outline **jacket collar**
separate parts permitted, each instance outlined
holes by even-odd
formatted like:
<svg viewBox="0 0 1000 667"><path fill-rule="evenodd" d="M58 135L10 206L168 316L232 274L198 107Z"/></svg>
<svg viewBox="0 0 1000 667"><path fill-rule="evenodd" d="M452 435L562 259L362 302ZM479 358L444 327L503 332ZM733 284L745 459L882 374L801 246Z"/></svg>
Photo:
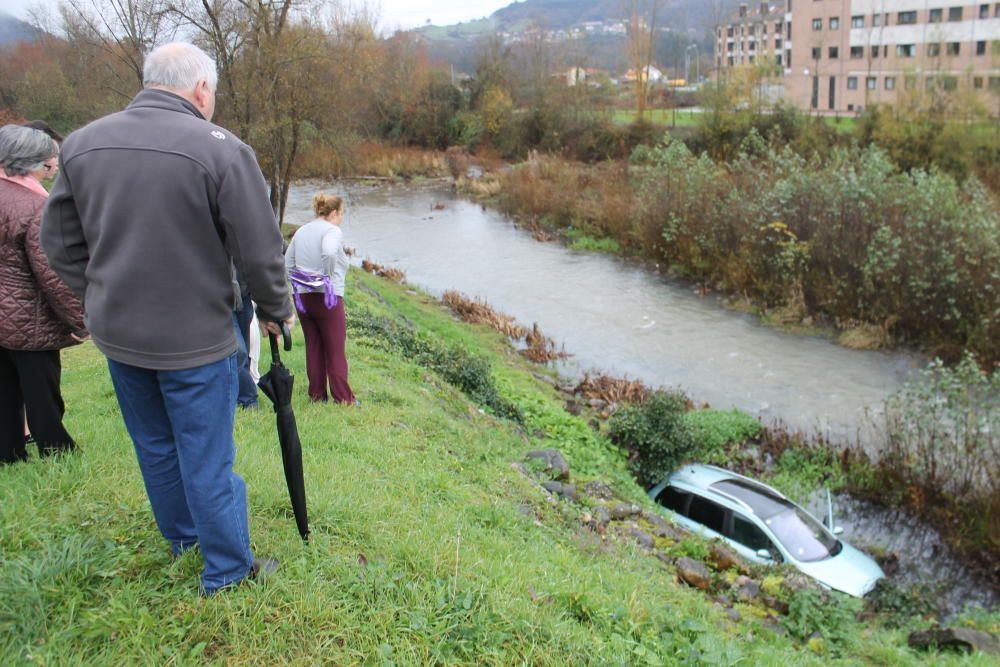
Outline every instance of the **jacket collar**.
<svg viewBox="0 0 1000 667"><path fill-rule="evenodd" d="M156 108L189 114L205 121L203 116L193 104L177 94L162 89L144 89L137 94L127 108Z"/></svg>

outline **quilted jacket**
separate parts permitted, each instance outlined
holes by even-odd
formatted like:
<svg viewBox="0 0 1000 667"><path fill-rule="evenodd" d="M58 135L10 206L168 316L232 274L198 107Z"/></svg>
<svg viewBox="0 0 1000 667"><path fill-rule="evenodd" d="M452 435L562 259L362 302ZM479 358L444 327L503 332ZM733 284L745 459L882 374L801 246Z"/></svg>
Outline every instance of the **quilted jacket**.
<svg viewBox="0 0 1000 667"><path fill-rule="evenodd" d="M17 184L0 179L0 347L17 350L56 350L76 344L71 334L84 335L83 310L81 302L50 267L39 242L39 233L42 211L46 201L43 196Z"/></svg>

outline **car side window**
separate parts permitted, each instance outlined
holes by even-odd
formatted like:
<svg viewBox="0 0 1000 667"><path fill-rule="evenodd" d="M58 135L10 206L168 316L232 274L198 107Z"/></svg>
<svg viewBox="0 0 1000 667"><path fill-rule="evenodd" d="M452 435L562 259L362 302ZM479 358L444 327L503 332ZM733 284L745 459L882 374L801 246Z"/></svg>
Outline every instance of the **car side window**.
<svg viewBox="0 0 1000 667"><path fill-rule="evenodd" d="M687 515L687 505L690 498L691 494L667 485L656 497L656 501L662 506L683 515Z"/></svg>
<svg viewBox="0 0 1000 667"><path fill-rule="evenodd" d="M713 502L699 496L692 496L688 516L690 519L705 526L705 527L722 535L725 517L725 509Z"/></svg>
<svg viewBox="0 0 1000 667"><path fill-rule="evenodd" d="M735 541L754 551L762 549L773 550L774 546L761 529L750 521L734 514L732 532L729 536Z"/></svg>

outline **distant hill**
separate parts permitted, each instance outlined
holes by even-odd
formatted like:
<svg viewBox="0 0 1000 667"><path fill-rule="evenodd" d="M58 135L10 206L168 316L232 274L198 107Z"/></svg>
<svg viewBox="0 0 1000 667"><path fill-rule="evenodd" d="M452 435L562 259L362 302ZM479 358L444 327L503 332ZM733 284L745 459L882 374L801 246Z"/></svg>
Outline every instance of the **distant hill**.
<svg viewBox="0 0 1000 667"><path fill-rule="evenodd" d="M38 33L31 25L7 13L0 11L0 46L17 43L23 41L34 41Z"/></svg>
<svg viewBox="0 0 1000 667"><path fill-rule="evenodd" d="M555 41L575 36L590 65L618 72L623 72L627 64L622 46L624 39L622 21L625 17L626 5L622 0L523 0L499 9L487 18L445 26L424 26L414 31L425 39L429 54L435 60L449 63L458 69L468 72L474 68L478 43L485 35L500 34L516 39L517 35L531 29L542 29L555 36ZM707 36L714 22L714 16L728 16L740 0L720 0L713 2L702 0L668 0L662 7L656 21L658 27L669 30L670 34L661 32L657 42L657 61L676 70L683 67L685 44L691 41L698 41L704 55L710 53L711 41Z"/></svg>

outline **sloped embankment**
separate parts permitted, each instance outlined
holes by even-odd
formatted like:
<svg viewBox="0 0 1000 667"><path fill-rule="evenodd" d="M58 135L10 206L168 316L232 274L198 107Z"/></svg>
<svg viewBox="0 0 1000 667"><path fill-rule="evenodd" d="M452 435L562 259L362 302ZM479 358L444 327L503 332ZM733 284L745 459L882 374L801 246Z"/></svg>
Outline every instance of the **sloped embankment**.
<svg viewBox="0 0 1000 667"><path fill-rule="evenodd" d="M841 660L915 665L927 658L905 649L905 633L862 625L848 617L840 645L804 644L771 628L752 612L737 623L702 593L677 582L674 568L648 556L638 545L587 530L569 503L552 503L538 485L510 467L532 448L560 448L578 480L598 479L614 488L625 502L644 504L641 491L630 482L622 457L561 405L500 335L456 323L441 306L405 288L352 272L348 301L352 382L364 404L360 409L307 403L302 345L287 356L300 381L295 393L313 527L311 544L300 543L290 516L270 410L237 416L238 470L248 481L254 550L281 559L283 568L263 585L243 587L207 601L196 596L199 556L192 552L173 562L155 528L103 361L91 344L67 352L64 362L68 425L82 447L73 457L0 468L0 664L91 664L661 664L829 664Z"/></svg>

